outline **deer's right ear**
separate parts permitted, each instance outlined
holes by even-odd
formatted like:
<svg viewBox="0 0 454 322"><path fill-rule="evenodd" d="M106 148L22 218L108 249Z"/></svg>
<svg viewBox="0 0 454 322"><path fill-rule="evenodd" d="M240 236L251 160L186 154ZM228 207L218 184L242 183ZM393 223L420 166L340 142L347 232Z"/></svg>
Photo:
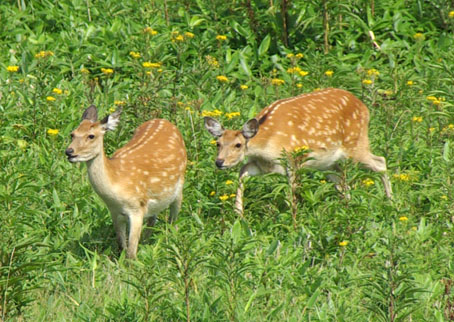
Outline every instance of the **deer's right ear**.
<svg viewBox="0 0 454 322"><path fill-rule="evenodd" d="M252 138L257 134L259 127L259 122L255 119L251 119L244 124L242 131L243 136L248 140Z"/></svg>
<svg viewBox="0 0 454 322"><path fill-rule="evenodd" d="M222 136L225 130L221 124L216 120L210 117L204 117L204 123L206 128L210 133L212 135L215 137L219 137Z"/></svg>
<svg viewBox="0 0 454 322"><path fill-rule="evenodd" d="M92 105L85 110L82 116L82 120L88 120L94 123L95 122L97 121L98 117L96 106Z"/></svg>

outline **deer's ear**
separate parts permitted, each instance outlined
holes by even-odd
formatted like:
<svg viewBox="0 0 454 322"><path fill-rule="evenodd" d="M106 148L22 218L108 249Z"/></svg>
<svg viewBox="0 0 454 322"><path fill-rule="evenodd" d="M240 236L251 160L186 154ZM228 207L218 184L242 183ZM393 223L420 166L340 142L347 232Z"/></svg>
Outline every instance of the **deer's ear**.
<svg viewBox="0 0 454 322"><path fill-rule="evenodd" d="M257 134L259 127L259 122L255 119L251 119L244 124L242 131L242 135L248 140L252 138Z"/></svg>
<svg viewBox="0 0 454 322"><path fill-rule="evenodd" d="M116 111L111 114L106 116L105 118L100 121L101 125L104 131L113 130L116 128L120 120L120 116L122 111L122 107L118 107Z"/></svg>
<svg viewBox="0 0 454 322"><path fill-rule="evenodd" d="M94 123L95 122L97 121L98 117L98 115L96 107L93 105L91 105L85 110L82 116L82 120L88 120Z"/></svg>
<svg viewBox="0 0 454 322"><path fill-rule="evenodd" d="M216 120L210 117L204 117L204 123L206 128L210 133L212 135L215 137L219 137L222 136L225 130L221 124Z"/></svg>

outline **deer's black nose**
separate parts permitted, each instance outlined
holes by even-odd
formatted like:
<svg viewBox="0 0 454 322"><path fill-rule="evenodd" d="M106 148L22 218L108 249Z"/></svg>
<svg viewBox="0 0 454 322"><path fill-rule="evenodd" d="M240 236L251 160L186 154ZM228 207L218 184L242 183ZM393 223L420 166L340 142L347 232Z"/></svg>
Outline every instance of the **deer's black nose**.
<svg viewBox="0 0 454 322"><path fill-rule="evenodd" d="M215 162L215 163L218 168L222 168L223 166L224 160L222 159L217 159Z"/></svg>
<svg viewBox="0 0 454 322"><path fill-rule="evenodd" d="M67 148L65 151L65 153L67 156L71 156L74 152L75 151L71 148Z"/></svg>

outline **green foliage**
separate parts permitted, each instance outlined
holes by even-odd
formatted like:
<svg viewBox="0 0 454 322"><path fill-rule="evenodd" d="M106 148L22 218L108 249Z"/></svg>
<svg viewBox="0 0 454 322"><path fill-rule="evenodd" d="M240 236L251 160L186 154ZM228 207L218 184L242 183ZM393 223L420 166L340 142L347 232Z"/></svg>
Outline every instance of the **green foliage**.
<svg viewBox="0 0 454 322"><path fill-rule="evenodd" d="M0 3L0 45L0 182L0 321L20 320L223 321L331 321L441 321L453 319L453 205L454 69L454 9L451 1L359 1L256 0L252 1L88 1L84 0L40 1L10 1ZM233 210L237 171L216 171L214 164L215 146L203 126L203 115L214 115L230 128L237 128L274 100L325 87L340 87L351 91L371 109L370 138L373 152L386 157L394 192L394 201L386 200L379 176L345 161L342 181L351 188L347 199L319 172L304 170L298 172L296 217L293 223L290 191L286 178L274 174L246 179L245 217L241 220ZM165 118L175 123L184 136L189 159L182 210L175 225L166 224L162 213L150 237L141 241L137 261L131 262L118 253L110 215L88 183L85 167L67 163L63 153L85 107L95 103L103 116L120 105L124 110L118 131L106 135L105 146L109 156L130 138L134 129L147 118Z"/></svg>

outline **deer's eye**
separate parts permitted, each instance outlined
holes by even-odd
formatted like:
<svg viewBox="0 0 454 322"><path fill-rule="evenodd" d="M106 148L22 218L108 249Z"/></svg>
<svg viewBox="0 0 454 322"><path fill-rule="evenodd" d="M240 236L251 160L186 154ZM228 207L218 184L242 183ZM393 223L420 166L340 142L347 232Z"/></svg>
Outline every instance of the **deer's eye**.
<svg viewBox="0 0 454 322"><path fill-rule="evenodd" d="M241 147L241 143L237 143L235 146L236 148L240 148Z"/></svg>
<svg viewBox="0 0 454 322"><path fill-rule="evenodd" d="M220 146L220 143L218 141L216 144L217 148L221 147Z"/></svg>
<svg viewBox="0 0 454 322"><path fill-rule="evenodd" d="M89 139L94 139L95 137L95 135L91 134L89 135L88 136Z"/></svg>

